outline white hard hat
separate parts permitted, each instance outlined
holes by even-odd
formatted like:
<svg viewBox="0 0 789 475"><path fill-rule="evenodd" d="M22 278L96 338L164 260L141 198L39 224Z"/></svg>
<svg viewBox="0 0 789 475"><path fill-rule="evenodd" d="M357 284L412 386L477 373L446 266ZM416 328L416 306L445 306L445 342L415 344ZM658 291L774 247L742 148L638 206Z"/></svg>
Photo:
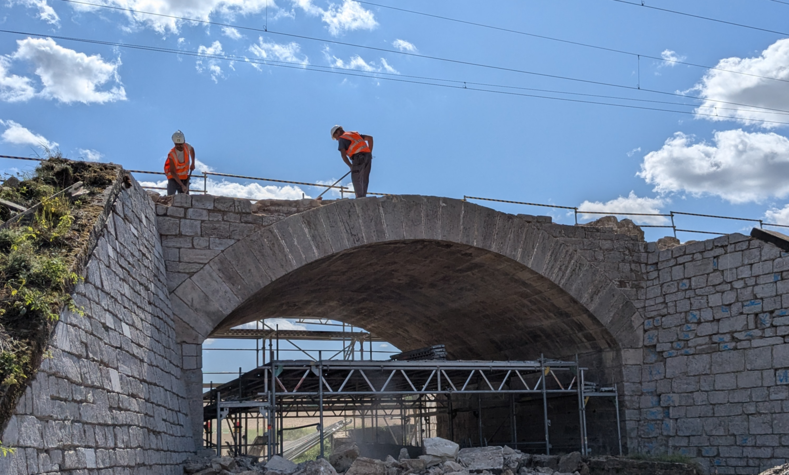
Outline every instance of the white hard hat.
<svg viewBox="0 0 789 475"><path fill-rule="evenodd" d="M185 143L185 137L183 133L179 130L172 135L172 139L175 145L176 144L181 144Z"/></svg>
<svg viewBox="0 0 789 475"><path fill-rule="evenodd" d="M336 125L331 128L331 137L334 138L334 135L337 130L343 128L339 125Z"/></svg>

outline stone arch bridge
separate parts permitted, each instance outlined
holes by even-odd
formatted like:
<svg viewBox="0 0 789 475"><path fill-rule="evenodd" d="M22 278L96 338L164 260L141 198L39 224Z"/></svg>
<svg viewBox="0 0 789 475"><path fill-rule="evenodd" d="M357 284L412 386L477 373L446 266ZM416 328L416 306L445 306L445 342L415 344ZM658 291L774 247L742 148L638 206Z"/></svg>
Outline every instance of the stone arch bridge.
<svg viewBox="0 0 789 475"><path fill-rule="evenodd" d="M312 201L250 201L220 197L178 195L153 201L135 184L109 197L107 224L88 265L85 283L75 293L75 300L88 309L85 319L64 313L53 338L54 359L45 363L1 440L22 447L27 468L3 473L39 473L28 468L58 465L58 471L130 466L132 458L159 473L177 473L176 463L201 443L202 402L201 343L213 333L260 318L310 316L341 320L369 330L404 350L445 342L450 356L460 359L533 359L542 354L555 358L579 357L619 389L623 431L630 452L684 453L725 474L768 467L789 457L785 442L789 432L789 258L779 246L737 234L662 250L613 228L552 224L550 218L507 214L459 200L424 196L397 196L320 203Z"/></svg>

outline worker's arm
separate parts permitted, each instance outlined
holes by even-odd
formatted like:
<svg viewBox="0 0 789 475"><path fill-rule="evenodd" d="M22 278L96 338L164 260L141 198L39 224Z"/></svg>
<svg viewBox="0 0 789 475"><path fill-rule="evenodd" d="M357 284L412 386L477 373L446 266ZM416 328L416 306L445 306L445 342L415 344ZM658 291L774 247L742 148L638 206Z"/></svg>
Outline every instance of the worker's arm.
<svg viewBox="0 0 789 475"><path fill-rule="evenodd" d="M349 159L345 150L340 150L340 153L343 160L349 168L352 168L352 164Z"/></svg>
<svg viewBox="0 0 789 475"><path fill-rule="evenodd" d="M196 162L196 153L194 147L191 146L191 144L189 148L190 148L192 160L190 168L190 171L194 171L195 170Z"/></svg>
<svg viewBox="0 0 789 475"><path fill-rule="evenodd" d="M362 135L362 137L367 143L370 150L370 153L372 153L373 149L373 137L368 135Z"/></svg>

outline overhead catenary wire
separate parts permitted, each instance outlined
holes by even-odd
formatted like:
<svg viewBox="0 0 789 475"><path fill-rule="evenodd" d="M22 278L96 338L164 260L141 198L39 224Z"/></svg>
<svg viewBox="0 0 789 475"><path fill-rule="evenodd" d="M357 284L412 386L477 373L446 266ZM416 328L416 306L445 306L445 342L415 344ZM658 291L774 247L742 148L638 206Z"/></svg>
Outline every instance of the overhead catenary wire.
<svg viewBox="0 0 789 475"><path fill-rule="evenodd" d="M652 93L725 104L756 108L762 110L785 112L789 111L714 99L656 90L634 86L550 74L473 62L425 55L391 49L375 47L326 39L275 31L267 29L231 24L208 20L197 19L159 13L141 11L129 8L98 4L76 0L60 0L65 2L134 13L225 27L231 27L239 29L292 37L311 41L315 41L372 50L433 60L460 64L483 68L494 69L516 73L569 81ZM51 35L36 35L45 36L56 37Z"/></svg>
<svg viewBox="0 0 789 475"><path fill-rule="evenodd" d="M700 68L754 77L758 78L785 82L789 82L789 79L766 76L693 63L681 60L667 59L663 57L651 55L577 41L570 40L518 30L449 17L443 15L439 15L407 9L361 0L355 0L359 3L407 13L489 29L510 33L557 42L603 51L626 55L633 57L642 57L673 64L678 64Z"/></svg>
<svg viewBox="0 0 789 475"><path fill-rule="evenodd" d="M257 64L264 64L269 66L303 70L356 77L370 78L389 81L487 93L585 104L681 114L708 117L721 118L717 115L699 112L622 104L598 101L565 98L490 89L478 87L469 87L465 81L461 86L459 81L454 81L457 85L447 84L441 84L394 77L386 77L343 69L339 71L333 69L324 69L300 63L277 61L261 60L255 60L244 57L225 55L214 55L193 51L99 40L0 29L1 33L54 38L71 41L170 54L190 56L228 61L240 61ZM751 122L782 125L789 125L789 122L750 118ZM694 107L690 104L674 104L679 106ZM779 109L775 112L789 113L789 111ZM746 107L757 107L749 105L741 104ZM620 100L631 100L625 97ZM765 108L758 108L765 110L773 110Z"/></svg>
<svg viewBox="0 0 789 475"><path fill-rule="evenodd" d="M705 16L658 7L650 5L646 5L643 1L639 3L627 0L612 0L618 3L641 7L654 10L700 19L707 21L730 25L753 30L777 34L784 36L789 36L789 33L765 28L758 27L730 21L713 18Z"/></svg>

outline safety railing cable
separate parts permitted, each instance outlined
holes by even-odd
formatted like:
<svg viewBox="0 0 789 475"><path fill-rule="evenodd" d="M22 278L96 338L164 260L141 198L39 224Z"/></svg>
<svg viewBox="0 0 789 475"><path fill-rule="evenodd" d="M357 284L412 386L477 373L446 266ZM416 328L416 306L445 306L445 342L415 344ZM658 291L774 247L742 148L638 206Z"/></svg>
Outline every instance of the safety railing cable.
<svg viewBox="0 0 789 475"><path fill-rule="evenodd" d="M679 211L671 211L667 214L663 213L649 213L585 210L579 209L578 207L481 197L463 195L463 201L474 200L538 207L569 210L573 212L575 224L579 224L579 214L583 217L587 215L630 216L665 218L670 218L671 224L660 225L656 224L639 224L640 228L653 228L672 229L676 238L678 232L717 235L724 235L728 233L678 228L675 221L676 216L687 216L759 223L759 228L770 227L789 228L788 224L768 223L760 219L736 217ZM208 176L297 185L339 190L342 199L344 194L352 192L350 187L298 181L267 178L207 171L201 171L198 176L202 175L204 185L202 190L190 190L194 192L208 194ZM26 157L7 155L0 155L0 158L18 160L36 161L41 162L47 159L32 157ZM127 172L142 174L155 175L167 175L163 172L144 170L131 170ZM392 196L392 194L370 192L366 194L373 196ZM167 188L145 185L145 189L164 190Z"/></svg>

